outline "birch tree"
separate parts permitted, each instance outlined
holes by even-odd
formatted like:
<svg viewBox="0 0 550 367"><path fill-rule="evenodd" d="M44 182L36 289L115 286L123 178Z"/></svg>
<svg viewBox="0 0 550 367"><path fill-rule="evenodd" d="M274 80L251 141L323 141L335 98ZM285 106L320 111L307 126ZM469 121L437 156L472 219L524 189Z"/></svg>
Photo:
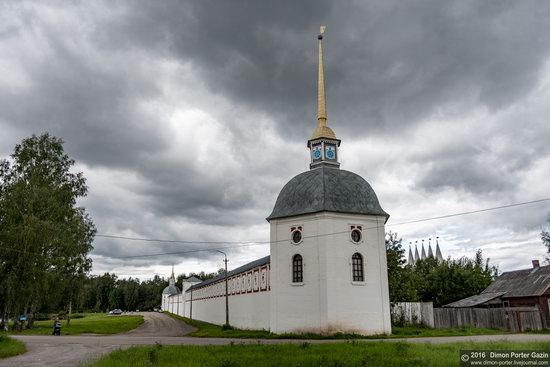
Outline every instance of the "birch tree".
<svg viewBox="0 0 550 367"><path fill-rule="evenodd" d="M91 219L83 207L77 206L77 199L87 195L86 180L81 172L71 172L75 162L64 152L62 140L45 133L39 136L34 135L24 140L16 146L11 158L0 161L0 305L4 320L7 315L29 314L31 320L34 310L38 308L52 287L65 287L76 277L89 271L91 267L91 259L87 256L91 249L96 229ZM72 301L68 295L67 304Z"/></svg>

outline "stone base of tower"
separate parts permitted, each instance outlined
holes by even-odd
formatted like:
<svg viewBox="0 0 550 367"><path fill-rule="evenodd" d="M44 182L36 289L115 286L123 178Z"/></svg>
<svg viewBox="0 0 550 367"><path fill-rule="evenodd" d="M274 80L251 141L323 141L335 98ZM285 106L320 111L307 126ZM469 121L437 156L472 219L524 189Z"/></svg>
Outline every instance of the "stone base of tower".
<svg viewBox="0 0 550 367"><path fill-rule="evenodd" d="M271 220L271 315L270 330L275 333L295 333L310 332L324 334L332 334L337 332L354 333L365 335L391 334L391 327L384 229L385 216L360 215L322 212L314 214ZM298 253L303 259L303 282L294 282L292 258ZM359 254L363 260L362 270L363 280L354 280L353 254ZM291 228L302 227L303 242L296 244L289 240ZM362 237L359 242L354 242L350 236L351 227L361 227Z"/></svg>

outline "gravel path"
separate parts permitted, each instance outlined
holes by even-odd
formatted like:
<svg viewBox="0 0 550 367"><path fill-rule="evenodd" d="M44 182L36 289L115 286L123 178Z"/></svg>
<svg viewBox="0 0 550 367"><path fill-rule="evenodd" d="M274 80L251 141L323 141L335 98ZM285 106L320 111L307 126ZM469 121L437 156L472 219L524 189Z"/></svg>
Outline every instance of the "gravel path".
<svg viewBox="0 0 550 367"><path fill-rule="evenodd" d="M254 344L260 343L265 344L311 343L335 343L346 342L346 340L301 340L267 339L263 340L249 339L205 338L197 338L181 336L191 332L193 328L163 314L151 313L142 313L145 318L144 323L138 328L127 333L107 336L95 336L89 335L56 337L43 335L19 335L14 337L27 345L28 352L22 355L0 361L0 366L11 367L36 367L40 366L55 367L71 367L80 366L116 349L124 349L132 346L147 345L153 345L157 342L166 345L226 345L231 343ZM508 334L506 335L490 335L468 336L436 337L400 339L366 339L365 342L374 342L378 341L391 342L405 341L413 343L432 343L436 344L469 341L481 342L506 340L511 341L545 341L550 343L550 334Z"/></svg>

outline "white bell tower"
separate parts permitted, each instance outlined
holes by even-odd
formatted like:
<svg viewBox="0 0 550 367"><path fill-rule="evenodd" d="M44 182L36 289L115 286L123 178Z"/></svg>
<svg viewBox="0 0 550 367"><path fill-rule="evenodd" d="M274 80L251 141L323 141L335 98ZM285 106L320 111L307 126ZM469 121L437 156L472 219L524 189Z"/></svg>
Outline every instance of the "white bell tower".
<svg viewBox="0 0 550 367"><path fill-rule="evenodd" d="M340 143L333 131L326 124L326 103L324 83L322 36L325 27L321 27L319 45L318 124L307 144L311 151L310 170L300 174L289 181L280 192L272 214L266 219L270 222L271 254L271 278L270 329L274 333L294 332L298 333L307 332L330 334L337 332L367 334L391 334L391 329L384 226L389 216L381 207L374 191L364 179L354 173L339 169L338 150Z"/></svg>

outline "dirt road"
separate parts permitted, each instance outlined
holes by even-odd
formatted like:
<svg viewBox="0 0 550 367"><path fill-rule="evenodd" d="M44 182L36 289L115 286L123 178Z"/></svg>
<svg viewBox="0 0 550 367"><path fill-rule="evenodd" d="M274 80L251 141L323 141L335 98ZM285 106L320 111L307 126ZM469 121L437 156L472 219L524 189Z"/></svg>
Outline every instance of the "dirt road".
<svg viewBox="0 0 550 367"><path fill-rule="evenodd" d="M75 367L94 360L105 354L117 349L124 349L132 346L161 344L166 345L226 345L231 343L240 344L260 343L265 344L273 344L304 343L306 340L295 339L291 340L275 339L260 340L252 339L198 338L178 336L191 331L190 327L162 314L144 313L145 321L140 327L128 333L108 336L62 336L58 337L22 335L14 337L27 345L28 350L26 354L0 361L0 366L11 367L41 366L54 367ZM506 335L491 335L394 339L369 339L361 341L368 342L378 341L391 342L405 341L413 343L432 343L436 344L469 341L481 342L506 340L513 341L543 341L550 342L550 334L510 334ZM346 342L346 340L307 340L311 343L335 343Z"/></svg>
<svg viewBox="0 0 550 367"><path fill-rule="evenodd" d="M137 328L126 333L121 334L117 334L117 336L122 336L137 337L141 336L150 337L173 337L184 336L196 330L195 328L168 316L162 313L148 312L144 313L137 313L144 316L144 323Z"/></svg>
<svg viewBox="0 0 550 367"><path fill-rule="evenodd" d="M0 360L0 366L11 367L37 367L41 366L56 367L68 367L79 366L86 362L94 360L105 354L117 349L128 347L135 344L143 344L155 343L154 339L162 337L180 337L192 332L195 328L161 313L149 312L137 313L144 316L144 323L137 328L126 333L109 336L70 336L28 335L16 335L15 338L25 343L27 347L27 353L11 358ZM143 343L143 337L151 342Z"/></svg>

